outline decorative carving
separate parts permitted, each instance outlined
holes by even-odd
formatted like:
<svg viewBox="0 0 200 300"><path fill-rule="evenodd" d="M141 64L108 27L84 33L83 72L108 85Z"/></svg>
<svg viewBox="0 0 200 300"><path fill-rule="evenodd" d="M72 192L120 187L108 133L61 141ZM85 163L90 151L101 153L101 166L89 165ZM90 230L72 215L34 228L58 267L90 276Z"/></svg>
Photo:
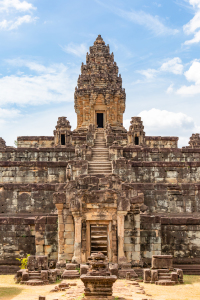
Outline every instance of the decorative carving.
<svg viewBox="0 0 200 300"><path fill-rule="evenodd" d="M93 45L90 49L90 53L86 55L86 64L81 66L81 74L78 79L77 85L74 96L75 100L75 110L77 114L77 129L82 127L87 128L91 124L97 126L97 121L95 115L99 112L104 114L104 128L106 122L110 123L113 126L119 126L123 128L123 115L125 108L125 91L122 87L122 80L120 74L118 77L118 68L114 60L114 55L109 53L109 45L106 46L101 36L99 35Z"/></svg>
<svg viewBox="0 0 200 300"><path fill-rule="evenodd" d="M145 144L145 135L143 123L141 120L141 117L132 117L130 122L131 124L129 128L128 136L128 140L129 144L136 145L144 146Z"/></svg>

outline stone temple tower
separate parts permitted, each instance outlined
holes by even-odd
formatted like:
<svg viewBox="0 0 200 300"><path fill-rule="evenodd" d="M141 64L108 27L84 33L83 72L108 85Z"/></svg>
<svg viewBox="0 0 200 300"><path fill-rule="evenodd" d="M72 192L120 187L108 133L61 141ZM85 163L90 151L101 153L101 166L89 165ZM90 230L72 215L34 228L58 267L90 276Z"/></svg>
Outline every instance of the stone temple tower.
<svg viewBox="0 0 200 300"><path fill-rule="evenodd" d="M82 128L88 128L91 124L95 126L95 128L105 128L107 123L114 127L123 127L123 114L125 110L125 97L126 99L125 91L122 87L122 83L121 74L118 75L118 69L117 65L114 61L114 55L109 53L109 45L106 46L100 34L90 49L90 53L86 57L86 65L82 64L81 71L81 75L79 76L77 86L75 90L75 110L77 114L77 129Z"/></svg>

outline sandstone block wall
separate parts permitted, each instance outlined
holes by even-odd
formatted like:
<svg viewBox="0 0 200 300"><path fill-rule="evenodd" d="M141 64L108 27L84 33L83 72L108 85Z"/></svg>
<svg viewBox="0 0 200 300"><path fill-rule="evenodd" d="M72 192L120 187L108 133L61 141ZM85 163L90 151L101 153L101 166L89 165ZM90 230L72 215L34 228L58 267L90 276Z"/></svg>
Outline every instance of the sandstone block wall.
<svg viewBox="0 0 200 300"><path fill-rule="evenodd" d="M176 264L200 264L200 218L185 217L175 218L171 218L164 217L161 218L162 246L162 254L170 254L174 256L173 262Z"/></svg>
<svg viewBox="0 0 200 300"><path fill-rule="evenodd" d="M110 159L116 159L120 157L124 157L129 160L136 161L145 161L166 162L199 162L200 160L200 149L180 148L150 148L144 147L146 148L138 147L118 147L112 146L111 149L115 150L115 153L118 149L119 154Z"/></svg>
<svg viewBox="0 0 200 300"><path fill-rule="evenodd" d="M54 144L54 137L52 136L20 136L22 137L17 137L17 147L22 148L20 147L26 148L33 147L37 148L38 147L47 147L45 148L52 147Z"/></svg>
<svg viewBox="0 0 200 300"><path fill-rule="evenodd" d="M141 256L144 260L146 263L151 264L151 261L152 255L161 255L161 248L162 244L161 235L161 224L160 217L158 216L149 216L141 215L140 236Z"/></svg>
<svg viewBox="0 0 200 300"><path fill-rule="evenodd" d="M128 261L134 261L132 260L139 261L140 259L140 214L133 214L129 213L125 216L124 229L124 251Z"/></svg>
<svg viewBox="0 0 200 300"><path fill-rule="evenodd" d="M200 162L193 162L189 163L185 162L133 162L122 159L117 159L119 160L113 161L113 173L120 176L122 180L131 182L152 183L169 183L173 184L186 183L200 183Z"/></svg>
<svg viewBox="0 0 200 300"><path fill-rule="evenodd" d="M178 137L170 137L152 136L145 136L145 140L146 144L147 147L156 148L177 148L178 144Z"/></svg>
<svg viewBox="0 0 200 300"><path fill-rule="evenodd" d="M57 215L39 217L29 216L24 215L20 217L4 217L0 216L0 270L2 269L2 266L13 265L17 266L21 263L15 258L20 258L25 256L29 254L35 255L35 253L41 255L48 255L50 260L56 260L58 255L57 250Z"/></svg>
<svg viewBox="0 0 200 300"><path fill-rule="evenodd" d="M147 211L152 214L172 215L174 214L179 216L188 214L194 214L198 215L200 211L200 184L180 184L176 185L170 184L143 184L138 183L130 185L136 189L140 189L144 194L144 203L147 207Z"/></svg>
<svg viewBox="0 0 200 300"><path fill-rule="evenodd" d="M27 184L29 185L21 184L0 184L0 215L6 214L14 216L18 214L31 214L35 215L40 214L46 214L51 213L56 211L55 206L53 203L53 194L55 191L55 185L45 184L38 185L36 184Z"/></svg>
<svg viewBox="0 0 200 300"><path fill-rule="evenodd" d="M34 225L34 218L20 218L4 217L0 217L0 254L1 252L0 259L0 265L15 265L19 265L19 262L15 259L20 257L20 255L27 254L35 254L35 238L34 234L35 230Z"/></svg>
<svg viewBox="0 0 200 300"><path fill-rule="evenodd" d="M0 150L0 161L13 161L24 162L28 161L43 162L60 162L64 161L64 162L72 160L76 158L75 151L75 147L59 148L20 148L8 147Z"/></svg>

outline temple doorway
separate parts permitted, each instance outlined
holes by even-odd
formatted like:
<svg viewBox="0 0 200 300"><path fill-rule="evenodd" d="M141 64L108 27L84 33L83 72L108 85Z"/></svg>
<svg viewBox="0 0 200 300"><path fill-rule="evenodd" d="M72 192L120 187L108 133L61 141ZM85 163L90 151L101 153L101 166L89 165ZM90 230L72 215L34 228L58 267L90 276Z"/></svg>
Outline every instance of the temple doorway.
<svg viewBox="0 0 200 300"><path fill-rule="evenodd" d="M108 229L108 225L104 224L91 224L90 227L90 236L91 248L91 252L89 253L93 254L91 253L102 252L106 257L108 254L108 248L107 250L108 244L108 235L107 237Z"/></svg>
<svg viewBox="0 0 200 300"><path fill-rule="evenodd" d="M97 126L98 128L102 128L104 127L103 124L104 126L103 122L104 124L103 119L103 113L97 113Z"/></svg>

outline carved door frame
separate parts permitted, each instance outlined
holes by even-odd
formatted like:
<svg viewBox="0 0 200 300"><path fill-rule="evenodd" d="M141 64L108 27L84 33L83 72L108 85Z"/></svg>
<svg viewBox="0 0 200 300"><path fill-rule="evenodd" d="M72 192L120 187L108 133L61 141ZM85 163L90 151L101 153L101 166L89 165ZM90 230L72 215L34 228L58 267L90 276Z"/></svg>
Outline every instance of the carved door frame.
<svg viewBox="0 0 200 300"><path fill-rule="evenodd" d="M110 220L87 220L86 223L86 260L88 260L89 255L90 257L91 249L91 238L90 225L92 224L107 225L107 253L109 262L112 262L112 221Z"/></svg>

